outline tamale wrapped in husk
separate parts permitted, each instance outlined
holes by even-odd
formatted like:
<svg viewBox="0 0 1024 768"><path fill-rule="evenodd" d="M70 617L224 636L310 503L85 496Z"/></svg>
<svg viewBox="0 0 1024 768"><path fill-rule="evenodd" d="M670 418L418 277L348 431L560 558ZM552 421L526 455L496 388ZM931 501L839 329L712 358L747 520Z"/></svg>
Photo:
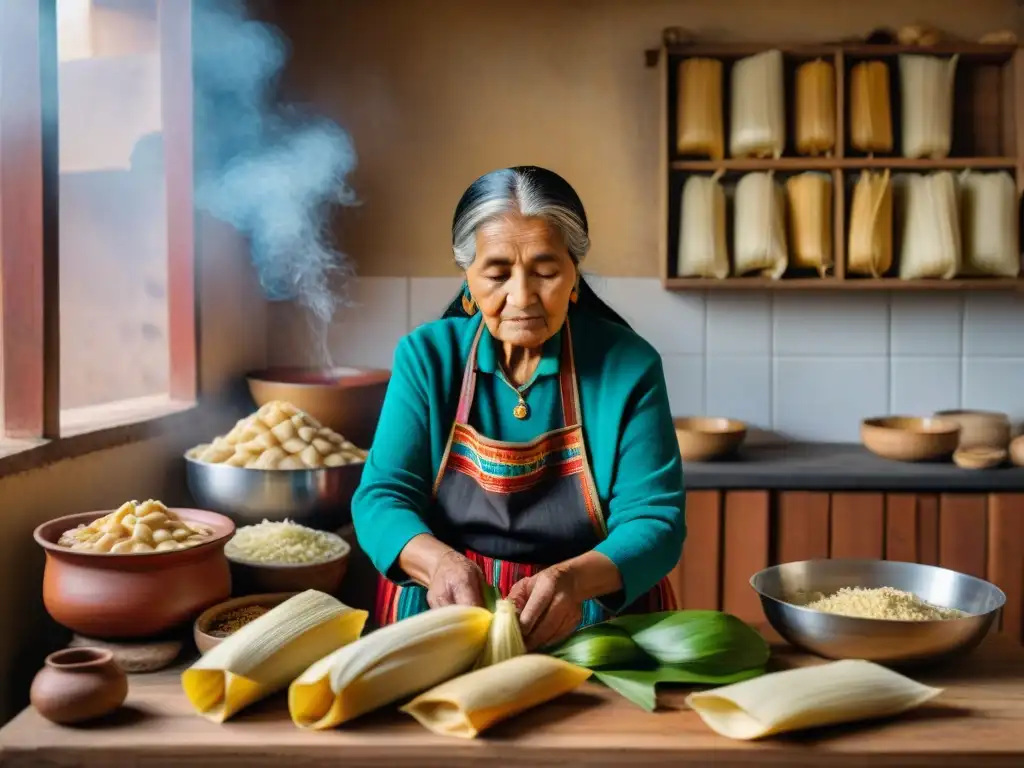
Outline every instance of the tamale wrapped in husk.
<svg viewBox="0 0 1024 768"><path fill-rule="evenodd" d="M907 175L902 218L899 275L903 280L924 279L951 279L959 273L961 264L961 244L957 192L952 172L942 171L930 174L911 174Z"/></svg>
<svg viewBox="0 0 1024 768"><path fill-rule="evenodd" d="M893 135L888 66L882 61L864 61L853 66L851 71L850 98L851 117L850 121L851 147L866 153L885 153L893 151Z"/></svg>
<svg viewBox="0 0 1024 768"><path fill-rule="evenodd" d="M828 174L808 172L791 177L786 183L789 244L789 262L792 267L814 269L823 277L828 273L833 263L832 232L832 179Z"/></svg>
<svg viewBox="0 0 1024 768"><path fill-rule="evenodd" d="M785 198L783 189L775 182L773 172L745 174L736 185L735 198L734 245L735 253L734 266L736 275L744 275L756 272L773 279L780 279L788 267L788 252L785 228Z"/></svg>
<svg viewBox="0 0 1024 768"><path fill-rule="evenodd" d="M677 82L677 150L678 154L703 156L717 160L724 157L723 86L723 69L721 60L705 58L688 58L679 63Z"/></svg>
<svg viewBox="0 0 1024 768"><path fill-rule="evenodd" d="M677 275L681 277L700 277L721 279L727 277L729 272L726 232L726 203L724 191L719 181L721 171L709 177L695 175L689 177L684 186L680 208L680 230Z"/></svg>
<svg viewBox="0 0 1024 768"><path fill-rule="evenodd" d="M802 64L796 71L796 139L797 151L801 154L814 156L831 154L835 148L836 136L836 91L834 66L829 62L820 59Z"/></svg>
<svg viewBox="0 0 1024 768"><path fill-rule="evenodd" d="M899 59L901 79L901 94L902 156L909 158L927 158L940 159L948 157L952 143L954 83L958 56L944 58L936 56L903 54Z"/></svg>
<svg viewBox="0 0 1024 768"><path fill-rule="evenodd" d="M878 278L884 275L892 267L893 237L893 212L892 181L888 170L878 173L865 170L861 172L859 179L854 189L849 222L846 270L851 274L868 275Z"/></svg>
<svg viewBox="0 0 1024 768"><path fill-rule="evenodd" d="M731 69L730 154L734 157L780 157L785 150L786 134L783 67L782 53L778 50L771 50L738 60Z"/></svg>
<svg viewBox="0 0 1024 768"><path fill-rule="evenodd" d="M980 173L967 170L959 179L961 221L963 236L963 275L987 275L1003 277L1017 277L1021 270L1021 261L1017 223L1017 195L1014 180L1008 172Z"/></svg>

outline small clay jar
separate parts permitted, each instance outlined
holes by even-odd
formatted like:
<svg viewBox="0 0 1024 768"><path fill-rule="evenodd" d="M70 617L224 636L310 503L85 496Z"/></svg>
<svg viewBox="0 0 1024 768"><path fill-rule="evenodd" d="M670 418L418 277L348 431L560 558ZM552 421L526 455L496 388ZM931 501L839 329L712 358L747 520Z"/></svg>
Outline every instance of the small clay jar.
<svg viewBox="0 0 1024 768"><path fill-rule="evenodd" d="M85 722L111 713L122 705L128 693L127 676L114 660L111 651L87 647L76 647L62 650L48 656L43 667L34 678L30 691L30 701L41 716L57 724L66 725Z"/></svg>

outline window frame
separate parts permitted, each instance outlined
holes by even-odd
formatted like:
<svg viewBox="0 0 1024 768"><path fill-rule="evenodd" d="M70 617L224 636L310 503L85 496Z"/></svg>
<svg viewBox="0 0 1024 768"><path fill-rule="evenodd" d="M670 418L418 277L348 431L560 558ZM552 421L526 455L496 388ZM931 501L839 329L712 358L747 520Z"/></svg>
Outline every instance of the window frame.
<svg viewBox="0 0 1024 768"><path fill-rule="evenodd" d="M0 476L101 449L158 436L176 427L198 404L198 359L196 265L196 226L193 199L193 102L191 30L192 0L157 0L160 53L161 101L166 190L169 382L169 404L148 413L136 413L128 423L79 430L69 437L60 434L59 145L57 25L56 0L0 3L0 391L2 395L3 435L0 439Z"/></svg>

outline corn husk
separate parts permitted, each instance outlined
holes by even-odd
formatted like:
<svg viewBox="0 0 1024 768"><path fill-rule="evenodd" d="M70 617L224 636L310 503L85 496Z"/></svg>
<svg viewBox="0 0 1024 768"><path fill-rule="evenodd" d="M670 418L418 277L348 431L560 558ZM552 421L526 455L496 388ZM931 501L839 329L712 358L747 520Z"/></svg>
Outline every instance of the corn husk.
<svg viewBox="0 0 1024 768"><path fill-rule="evenodd" d="M885 153L893 151L893 135L888 66L883 61L866 61L858 63L851 68L850 101L851 116L850 121L851 147L866 153Z"/></svg>
<svg viewBox="0 0 1024 768"><path fill-rule="evenodd" d="M481 607L450 605L419 614L384 627L316 661L290 684L288 694L289 712L294 723L301 728L320 730L335 727L357 717L461 674L471 668L485 647L492 618L491 612Z"/></svg>
<svg viewBox="0 0 1024 768"><path fill-rule="evenodd" d="M580 630L552 652L556 656L576 665L592 669L597 680L646 710L653 711L656 706L656 686L663 683L724 685L762 675L769 656L769 647L761 635L734 616L717 611L687 610L623 616Z"/></svg>
<svg viewBox="0 0 1024 768"><path fill-rule="evenodd" d="M796 71L796 140L797 150L800 154L814 156L831 154L835 150L836 134L836 87L834 66L829 62L820 59L802 64Z"/></svg>
<svg viewBox="0 0 1024 768"><path fill-rule="evenodd" d="M470 739L497 723L570 692L591 677L591 671L547 655L529 654L515 657L452 679L415 698L401 709L434 733L443 735Z"/></svg>
<svg viewBox="0 0 1024 768"><path fill-rule="evenodd" d="M1017 223L1017 197L1016 186L1011 175L1004 171L992 173L979 173L966 171L960 175L960 213L963 242L963 275L987 275L1005 277L1017 277L1021 270L1021 261Z"/></svg>
<svg viewBox="0 0 1024 768"><path fill-rule="evenodd" d="M961 269L961 241L959 224L957 192L952 172L942 171L930 174L909 174L906 179L899 271L900 279L952 279Z"/></svg>
<svg viewBox="0 0 1024 768"><path fill-rule="evenodd" d="M808 172L791 177L786 182L789 246L789 262L792 267L814 269L823 277L828 273L833 263L832 232L832 179L828 174Z"/></svg>
<svg viewBox="0 0 1024 768"><path fill-rule="evenodd" d="M732 67L730 131L730 154L734 157L780 157L785 150L786 134L783 70L783 58L780 50L769 50L737 61Z"/></svg>
<svg viewBox="0 0 1024 768"><path fill-rule="evenodd" d="M717 172L711 177L694 175L689 177L684 185L680 207L680 232L678 249L677 274L681 277L700 277L721 279L728 276L729 270L726 229L726 205L725 194L720 182L721 172Z"/></svg>
<svg viewBox="0 0 1024 768"><path fill-rule="evenodd" d="M760 173L748 173L741 178L735 189L734 252L734 271L737 276L756 273L775 279L780 279L788 267L788 252L785 225L785 198L782 188L775 181L773 172Z"/></svg>
<svg viewBox="0 0 1024 768"><path fill-rule="evenodd" d="M312 662L359 638L368 616L367 612L353 609L323 592L308 590L292 597L243 627L205 654L182 674L182 686L187 699L198 712L214 722L223 722L247 706L285 687Z"/></svg>
<svg viewBox="0 0 1024 768"><path fill-rule="evenodd" d="M476 667L480 668L500 663L527 653L515 603L504 599L498 599L492 610L493 616L489 630L486 644L476 663Z"/></svg>
<svg viewBox="0 0 1024 768"><path fill-rule="evenodd" d="M954 86L958 55L947 58L926 55L902 54L899 58L901 78L902 128L902 155L908 158L930 158L939 159L948 157L952 143Z"/></svg>
<svg viewBox="0 0 1024 768"><path fill-rule="evenodd" d="M863 660L843 660L826 664L778 672L722 688L690 694L685 701L715 733L734 739L749 740L791 731L896 715L910 710L938 696L943 690L923 685L883 666Z"/></svg>
<svg viewBox="0 0 1024 768"><path fill-rule="evenodd" d="M886 274L892 266L893 250L893 203L892 182L889 170L878 173L864 170L861 174L854 189L849 222L846 269L850 274L867 275L878 278Z"/></svg>
<svg viewBox="0 0 1024 768"><path fill-rule="evenodd" d="M718 160L724 158L723 95L723 71L722 62L716 59L700 58L688 58L680 62L678 69L677 106L677 153L684 155L696 155Z"/></svg>

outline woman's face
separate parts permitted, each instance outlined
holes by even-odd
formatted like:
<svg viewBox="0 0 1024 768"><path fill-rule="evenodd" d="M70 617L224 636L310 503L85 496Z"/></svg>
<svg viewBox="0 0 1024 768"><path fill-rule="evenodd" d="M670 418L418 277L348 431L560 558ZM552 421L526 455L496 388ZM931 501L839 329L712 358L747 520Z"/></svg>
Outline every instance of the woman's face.
<svg viewBox="0 0 1024 768"><path fill-rule="evenodd" d="M526 348L539 348L560 329L565 319L577 276L576 269L559 231L540 218L511 214L482 225L476 233L476 256L466 275L470 292L477 305L492 336L504 343Z"/></svg>

